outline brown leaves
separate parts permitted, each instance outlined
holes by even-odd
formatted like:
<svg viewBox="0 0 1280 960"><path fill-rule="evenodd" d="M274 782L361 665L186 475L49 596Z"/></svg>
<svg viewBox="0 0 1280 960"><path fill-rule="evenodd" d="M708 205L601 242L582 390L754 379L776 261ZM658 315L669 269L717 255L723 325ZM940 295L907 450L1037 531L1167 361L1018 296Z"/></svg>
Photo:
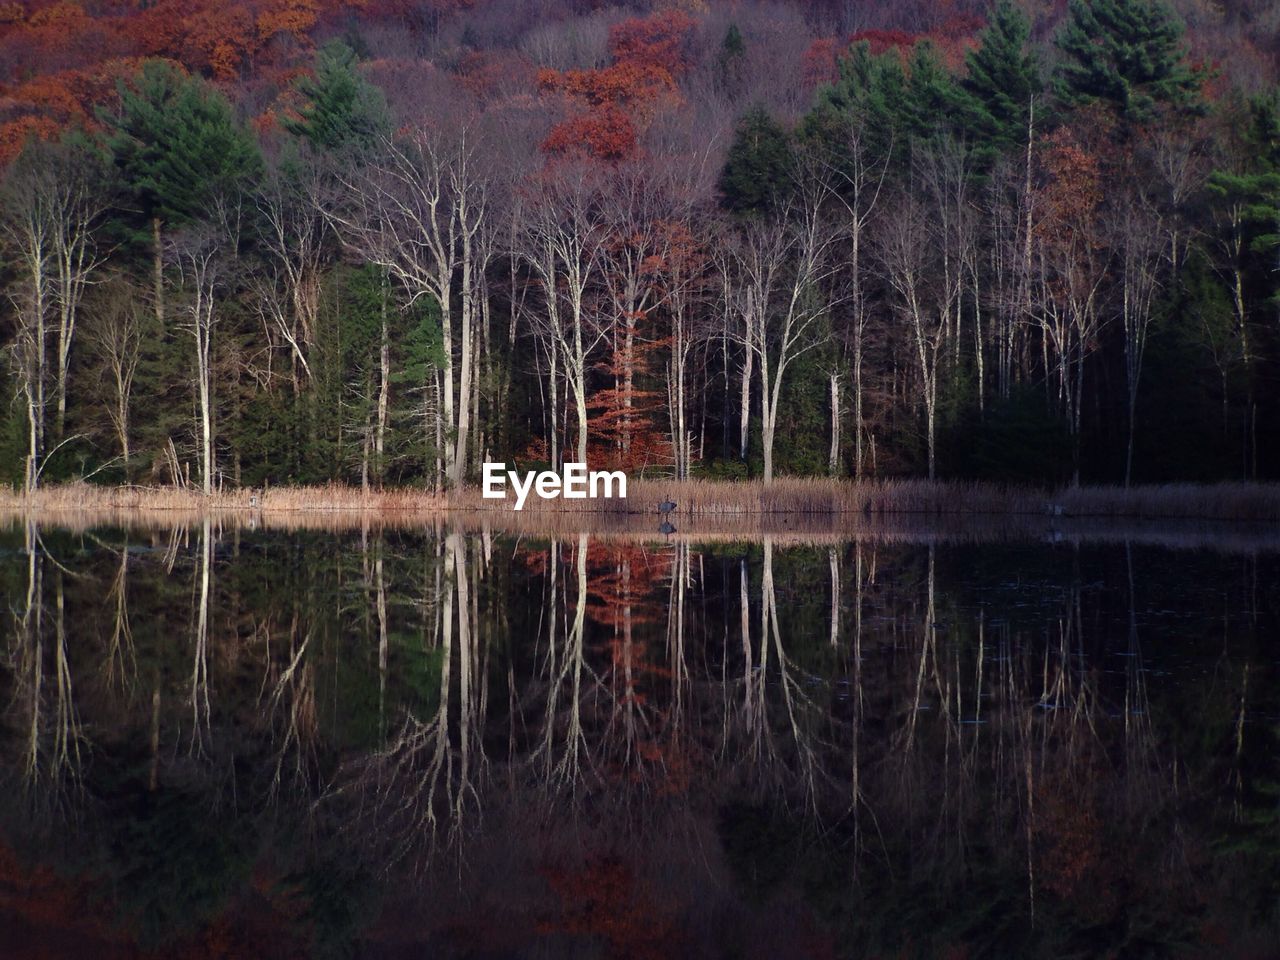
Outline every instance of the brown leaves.
<svg viewBox="0 0 1280 960"><path fill-rule="evenodd" d="M1063 126L1042 141L1041 164L1045 179L1038 204L1042 212L1040 231L1042 236L1049 239L1086 230L1095 215L1102 198L1100 161L1097 155L1081 146L1070 127Z"/></svg>
<svg viewBox="0 0 1280 960"><path fill-rule="evenodd" d="M662 70L672 77L678 76L686 67L685 49L689 36L696 24L693 18L680 10L670 10L645 18L630 18L610 28L609 43L610 51L616 62L647 66Z"/></svg>
<svg viewBox="0 0 1280 960"><path fill-rule="evenodd" d="M671 10L648 17L627 19L611 28L609 44L615 63L602 69L557 71L546 69L539 71L536 82L542 92L563 94L574 114L555 127L543 144L543 151L552 154L579 154L612 164L636 155L638 130L648 125L657 111L681 103L675 79L687 66L684 51L695 21L682 11Z"/></svg>
<svg viewBox="0 0 1280 960"><path fill-rule="evenodd" d="M541 148L549 154L584 154L597 160L613 163L619 162L633 155L637 146L636 131L629 115L621 109L610 105L577 115L556 125L543 143Z"/></svg>

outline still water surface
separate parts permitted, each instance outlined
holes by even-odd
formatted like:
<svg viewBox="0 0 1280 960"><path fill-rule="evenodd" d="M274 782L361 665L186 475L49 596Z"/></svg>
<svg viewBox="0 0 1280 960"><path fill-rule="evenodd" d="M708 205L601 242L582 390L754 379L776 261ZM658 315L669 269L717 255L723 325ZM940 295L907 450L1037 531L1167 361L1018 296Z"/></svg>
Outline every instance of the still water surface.
<svg viewBox="0 0 1280 960"><path fill-rule="evenodd" d="M55 957L1274 957L1280 928L1280 536L1261 530L901 531L680 535L479 530L455 525L273 530L199 520L171 527L122 524L58 528L12 521L0 530L0 955Z"/></svg>

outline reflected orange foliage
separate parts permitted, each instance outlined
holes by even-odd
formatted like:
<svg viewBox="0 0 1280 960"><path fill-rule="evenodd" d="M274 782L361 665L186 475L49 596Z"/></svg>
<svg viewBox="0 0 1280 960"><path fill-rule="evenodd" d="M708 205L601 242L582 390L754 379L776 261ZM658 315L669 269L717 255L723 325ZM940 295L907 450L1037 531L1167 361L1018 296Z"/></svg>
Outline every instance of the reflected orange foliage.
<svg viewBox="0 0 1280 960"><path fill-rule="evenodd" d="M607 943L609 956L622 960L663 960L670 955L675 932L672 921L660 913L655 903L640 888L631 868L616 857L596 856L577 867L545 869L541 872L561 900L561 912L556 918L542 921L537 927L541 933L565 933L578 936L599 937Z"/></svg>

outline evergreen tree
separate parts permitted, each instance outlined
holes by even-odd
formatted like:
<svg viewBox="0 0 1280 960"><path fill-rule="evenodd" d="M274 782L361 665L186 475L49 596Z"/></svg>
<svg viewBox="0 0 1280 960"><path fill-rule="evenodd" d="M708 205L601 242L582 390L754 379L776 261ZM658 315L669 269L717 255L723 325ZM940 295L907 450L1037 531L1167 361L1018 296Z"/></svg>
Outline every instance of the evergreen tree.
<svg viewBox="0 0 1280 960"><path fill-rule="evenodd" d="M900 105L905 95L906 77L899 59L895 54L872 56L868 43L860 42L838 61L839 76L836 82L819 90L813 108L800 125L800 135L807 142L818 146L837 165L848 146L848 138L855 130L867 160L878 165L889 151L904 157L905 139L901 130Z"/></svg>
<svg viewBox="0 0 1280 960"><path fill-rule="evenodd" d="M1069 19L1055 42L1066 57L1058 76L1058 92L1068 104L1078 105L1101 101L1113 105L1125 119L1139 123L1147 121L1162 107L1190 113L1200 109L1200 77L1185 62L1185 51L1182 43L1183 25L1161 0L1071 0Z"/></svg>
<svg viewBox="0 0 1280 960"><path fill-rule="evenodd" d="M241 189L261 170L261 158L254 141L236 119L228 100L201 80L184 75L168 63L153 61L146 63L134 86L120 82L121 109L117 115L106 118L111 130L109 145L126 181L146 215L173 225L199 217L218 194Z"/></svg>
<svg viewBox="0 0 1280 960"><path fill-rule="evenodd" d="M367 150L372 148L380 137L390 131L391 123L384 95L380 89L366 81L358 72L356 53L342 41L332 41L318 52L313 76L302 78L296 85L296 91L307 101L296 120L288 120L283 124L288 131L311 142L316 148L332 151L350 149Z"/></svg>
<svg viewBox="0 0 1280 960"><path fill-rule="evenodd" d="M731 23L722 42L721 54L722 60L742 56L745 52L745 41L736 23Z"/></svg>
<svg viewBox="0 0 1280 960"><path fill-rule="evenodd" d="M1237 208L1249 239L1249 249L1255 253L1270 258L1267 273L1274 272L1276 252L1280 250L1280 89L1253 99L1249 104L1244 135L1239 146L1240 158L1233 168L1215 170L1207 183L1211 197L1220 204Z"/></svg>
<svg viewBox="0 0 1280 960"><path fill-rule="evenodd" d="M762 107L755 107L744 116L738 125L734 141L730 146L719 184L724 207L737 214L758 215L772 210L791 189L794 169L794 158L789 133Z"/></svg>
<svg viewBox="0 0 1280 960"><path fill-rule="evenodd" d="M745 41L736 23L731 23L722 42L716 61L719 82L723 89L731 95L736 95L743 86L745 67Z"/></svg>
<svg viewBox="0 0 1280 960"><path fill-rule="evenodd" d="M954 77L943 63L935 46L926 40L917 43L913 50L903 97L898 105L901 126L911 138L918 141L932 138L951 129L955 122L956 108L959 102L959 90Z"/></svg>
<svg viewBox="0 0 1280 960"><path fill-rule="evenodd" d="M137 208L150 224L153 249L154 304L157 319L163 322L162 227L186 223L206 213L214 198L244 189L261 169L261 156L254 141L236 119L228 100L201 80L187 76L167 62L148 61L133 84L119 82L120 112L102 117L110 131L108 143L128 192L132 194Z"/></svg>
<svg viewBox="0 0 1280 960"><path fill-rule="evenodd" d="M1026 15L1010 0L997 0L988 15L988 25L979 36L980 46L966 56L967 72L961 84L964 125L972 140L986 149L1002 149L1025 143L1032 101L1042 90L1038 57L1029 47L1030 25Z"/></svg>
<svg viewBox="0 0 1280 960"><path fill-rule="evenodd" d="M837 162L849 135L856 131L865 160L877 165L887 158L893 168L903 172L909 165L913 145L954 131L962 97L955 79L946 68L932 43L925 41L916 44L906 69L895 51L873 56L866 43L856 44L840 62L837 82L819 91L814 108L800 126L800 136L810 143L821 143L826 153Z"/></svg>

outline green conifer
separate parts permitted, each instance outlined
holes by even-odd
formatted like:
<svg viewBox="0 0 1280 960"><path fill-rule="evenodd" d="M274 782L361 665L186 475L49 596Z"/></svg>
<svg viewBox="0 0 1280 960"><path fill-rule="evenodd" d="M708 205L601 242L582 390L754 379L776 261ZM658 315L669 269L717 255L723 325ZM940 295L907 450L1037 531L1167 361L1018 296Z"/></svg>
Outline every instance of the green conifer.
<svg viewBox="0 0 1280 960"><path fill-rule="evenodd" d="M997 150L1025 143L1032 101L1042 90L1039 60L1029 47L1030 25L1024 13L1010 0L998 0L988 13L988 24L979 37L979 47L966 56L967 72L961 85L964 125L971 140L982 149Z"/></svg>
<svg viewBox="0 0 1280 960"><path fill-rule="evenodd" d="M1068 104L1078 105L1101 101L1112 104L1126 120L1141 123L1150 120L1161 106L1185 113L1201 110L1200 78L1185 61L1185 51L1182 41L1183 25L1161 0L1071 0L1069 18L1055 42L1066 57L1059 71L1058 92Z"/></svg>
<svg viewBox="0 0 1280 960"><path fill-rule="evenodd" d="M311 142L317 148L330 151L350 149L367 150L375 145L379 137L389 132L391 125L385 99L381 90L364 79L356 69L357 59L353 50L342 41L332 41L317 53L314 74L299 81L295 87L307 103L299 112L299 119L286 121L284 125L288 131Z"/></svg>
<svg viewBox="0 0 1280 960"><path fill-rule="evenodd" d="M794 166L794 159L789 133L762 107L755 107L746 114L739 123L722 172L719 185L724 206L734 213L750 215L761 214L772 210L791 189Z"/></svg>

